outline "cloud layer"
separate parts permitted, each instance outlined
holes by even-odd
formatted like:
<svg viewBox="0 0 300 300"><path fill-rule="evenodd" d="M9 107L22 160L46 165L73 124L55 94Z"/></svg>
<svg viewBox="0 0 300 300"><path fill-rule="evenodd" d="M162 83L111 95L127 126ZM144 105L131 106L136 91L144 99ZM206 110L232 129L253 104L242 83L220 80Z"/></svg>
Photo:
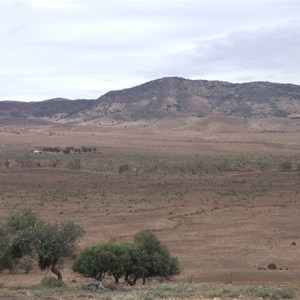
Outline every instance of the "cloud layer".
<svg viewBox="0 0 300 300"><path fill-rule="evenodd" d="M236 82L258 80L300 83L300 14L300 1L200 1L131 1L121 0L117 1L65 0L0 0L0 70L1 90L0 99L40 100L58 96L73 98L96 98L108 90L125 88L164 76L179 76L191 78L224 80Z"/></svg>

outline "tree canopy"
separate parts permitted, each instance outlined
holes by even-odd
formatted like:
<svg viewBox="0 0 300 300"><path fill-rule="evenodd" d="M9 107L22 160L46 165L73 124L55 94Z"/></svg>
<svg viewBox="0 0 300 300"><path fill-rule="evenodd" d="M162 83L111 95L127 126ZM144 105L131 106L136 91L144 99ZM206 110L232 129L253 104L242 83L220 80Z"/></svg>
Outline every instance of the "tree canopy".
<svg viewBox="0 0 300 300"><path fill-rule="evenodd" d="M53 273L57 275L58 280L62 281L62 275L57 266L60 259L71 256L75 249L77 241L83 236L84 232L80 226L71 221L65 221L51 224L40 219L29 209L21 209L12 213L11 213L4 224L0 227L0 267L8 269L13 265L15 261L28 255L36 257L40 268L43 269L49 268Z"/></svg>
<svg viewBox="0 0 300 300"><path fill-rule="evenodd" d="M94 277L102 280L104 273L114 277L116 283L119 283L120 278L124 277L125 282L131 285L136 284L137 280L141 278L144 284L146 280L155 277L160 277L167 278L180 273L179 263L177 258L171 256L166 246L162 245L155 235L150 232L141 232L136 235L133 243L126 243L122 244L110 243L90 247L82 251L77 257L73 265L73 270L89 277Z"/></svg>

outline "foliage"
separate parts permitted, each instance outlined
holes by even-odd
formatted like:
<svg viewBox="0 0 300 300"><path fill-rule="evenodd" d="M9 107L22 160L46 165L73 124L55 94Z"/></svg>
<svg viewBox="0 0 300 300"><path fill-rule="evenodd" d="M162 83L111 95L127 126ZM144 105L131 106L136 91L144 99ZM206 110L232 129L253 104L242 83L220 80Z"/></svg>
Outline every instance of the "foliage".
<svg viewBox="0 0 300 300"><path fill-rule="evenodd" d="M13 268L14 262L13 257L11 253L11 245L9 236L7 230L3 227L1 227L0 230L0 270L7 269L12 270Z"/></svg>
<svg viewBox="0 0 300 300"><path fill-rule="evenodd" d="M11 213L8 218L6 224L10 231L14 233L20 232L30 228L34 228L38 220L37 216L33 213L33 211L27 208L22 208L16 212Z"/></svg>
<svg viewBox="0 0 300 300"><path fill-rule="evenodd" d="M267 268L270 270L276 270L277 268L276 264L272 263L268 264Z"/></svg>
<svg viewBox="0 0 300 300"><path fill-rule="evenodd" d="M35 226L33 235L34 243L34 247L35 251L38 256L39 260L39 267L42 269L50 268L53 273L57 275L58 280L62 280L61 274L57 267L59 262L59 259L63 257L68 257L72 255L75 248L77 242L79 238L83 236L83 230L80 226L75 224L71 221L64 221L64 222L52 224L50 223L40 222L39 226Z"/></svg>
<svg viewBox="0 0 300 300"><path fill-rule="evenodd" d="M101 279L105 273L106 274L113 276L116 283L119 283L119 279L124 276L124 280L130 285L134 285L139 278L143 278L143 284L147 278L159 277L168 278L171 276L179 274L180 270L177 258L171 257L167 248L163 246L153 233L147 232L141 232L135 236L134 242L130 244L127 243L123 244L107 243L109 244L97 245L83 250L77 257L73 265L73 270L89 277L95 277Z"/></svg>
<svg viewBox="0 0 300 300"><path fill-rule="evenodd" d="M153 233L149 232L140 232L135 236L134 241L133 260L135 257L136 263L136 269L133 273L135 277L135 281L138 278L143 278L143 284L146 278L155 277L157 276L167 278L170 276L177 275L180 273L179 263L177 257L171 257L169 252L167 248L163 245L161 243Z"/></svg>
<svg viewBox="0 0 300 300"><path fill-rule="evenodd" d="M42 221L29 209L20 209L19 211L11 213L6 222L1 228L0 233L0 267L9 269L13 266L13 262L21 258L25 259L19 264L26 270L30 271L31 265L26 257L28 255L34 256L38 258L39 266L42 269L50 268L53 273L57 275L58 280L62 281L62 275L58 268L58 265L61 258L68 257L72 255L78 240L84 233L82 228L71 221L65 221L53 224Z"/></svg>
<svg viewBox="0 0 300 300"><path fill-rule="evenodd" d="M123 165L119 165L118 173L119 172L121 174L125 172L129 171L129 169L130 169L128 164L121 164Z"/></svg>
<svg viewBox="0 0 300 300"><path fill-rule="evenodd" d="M105 273L114 276L116 283L118 283L120 278L124 275L129 267L130 263L130 257L126 245L121 245L113 243L107 243L109 244L98 245L86 249L79 254L75 261L73 266L73 270L82 274L89 277L95 277L101 279Z"/></svg>
<svg viewBox="0 0 300 300"><path fill-rule="evenodd" d="M27 258L26 258L22 260L20 264L20 266L23 270L24 268L25 273L28 274L33 268L33 263L31 259Z"/></svg>
<svg viewBox="0 0 300 300"><path fill-rule="evenodd" d="M277 291L277 295L281 297L283 299L293 299L295 296L295 292L292 288L288 287L281 289Z"/></svg>

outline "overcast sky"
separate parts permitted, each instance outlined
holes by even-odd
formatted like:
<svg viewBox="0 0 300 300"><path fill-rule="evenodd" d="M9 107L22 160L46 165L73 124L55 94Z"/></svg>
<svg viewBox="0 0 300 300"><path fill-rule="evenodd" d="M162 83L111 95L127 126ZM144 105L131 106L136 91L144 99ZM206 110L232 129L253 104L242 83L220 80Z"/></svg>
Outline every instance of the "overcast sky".
<svg viewBox="0 0 300 300"><path fill-rule="evenodd" d="M107 91L131 87L155 79L167 76L177 76L192 79L224 80L233 82L268 81L300 84L300 1L263 1L255 0L215 1L211 0L177 1L167 0L163 1L87 0L0 0L0 77L1 83L0 100L43 100L56 97L95 99Z"/></svg>

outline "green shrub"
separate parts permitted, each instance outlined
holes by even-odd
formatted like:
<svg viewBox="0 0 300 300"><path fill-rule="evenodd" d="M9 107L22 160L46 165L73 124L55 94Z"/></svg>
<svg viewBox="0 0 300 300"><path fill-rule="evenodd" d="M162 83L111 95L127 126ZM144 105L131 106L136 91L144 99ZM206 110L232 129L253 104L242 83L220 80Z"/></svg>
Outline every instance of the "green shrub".
<svg viewBox="0 0 300 300"><path fill-rule="evenodd" d="M20 266L23 270L24 268L25 273L28 274L33 268L33 263L31 259L27 258L25 258L25 259L21 261Z"/></svg>
<svg viewBox="0 0 300 300"><path fill-rule="evenodd" d="M271 263L269 264L268 264L267 268L270 270L277 270L277 267L275 263Z"/></svg>
<svg viewBox="0 0 300 300"><path fill-rule="evenodd" d="M119 165L118 173L119 172L121 174L125 172L129 171L129 169L130 169L128 164L121 164L123 165Z"/></svg>
<svg viewBox="0 0 300 300"><path fill-rule="evenodd" d="M280 296L283 299L293 299L295 296L295 292L292 288L288 287L286 288L284 288L277 291L276 295Z"/></svg>

